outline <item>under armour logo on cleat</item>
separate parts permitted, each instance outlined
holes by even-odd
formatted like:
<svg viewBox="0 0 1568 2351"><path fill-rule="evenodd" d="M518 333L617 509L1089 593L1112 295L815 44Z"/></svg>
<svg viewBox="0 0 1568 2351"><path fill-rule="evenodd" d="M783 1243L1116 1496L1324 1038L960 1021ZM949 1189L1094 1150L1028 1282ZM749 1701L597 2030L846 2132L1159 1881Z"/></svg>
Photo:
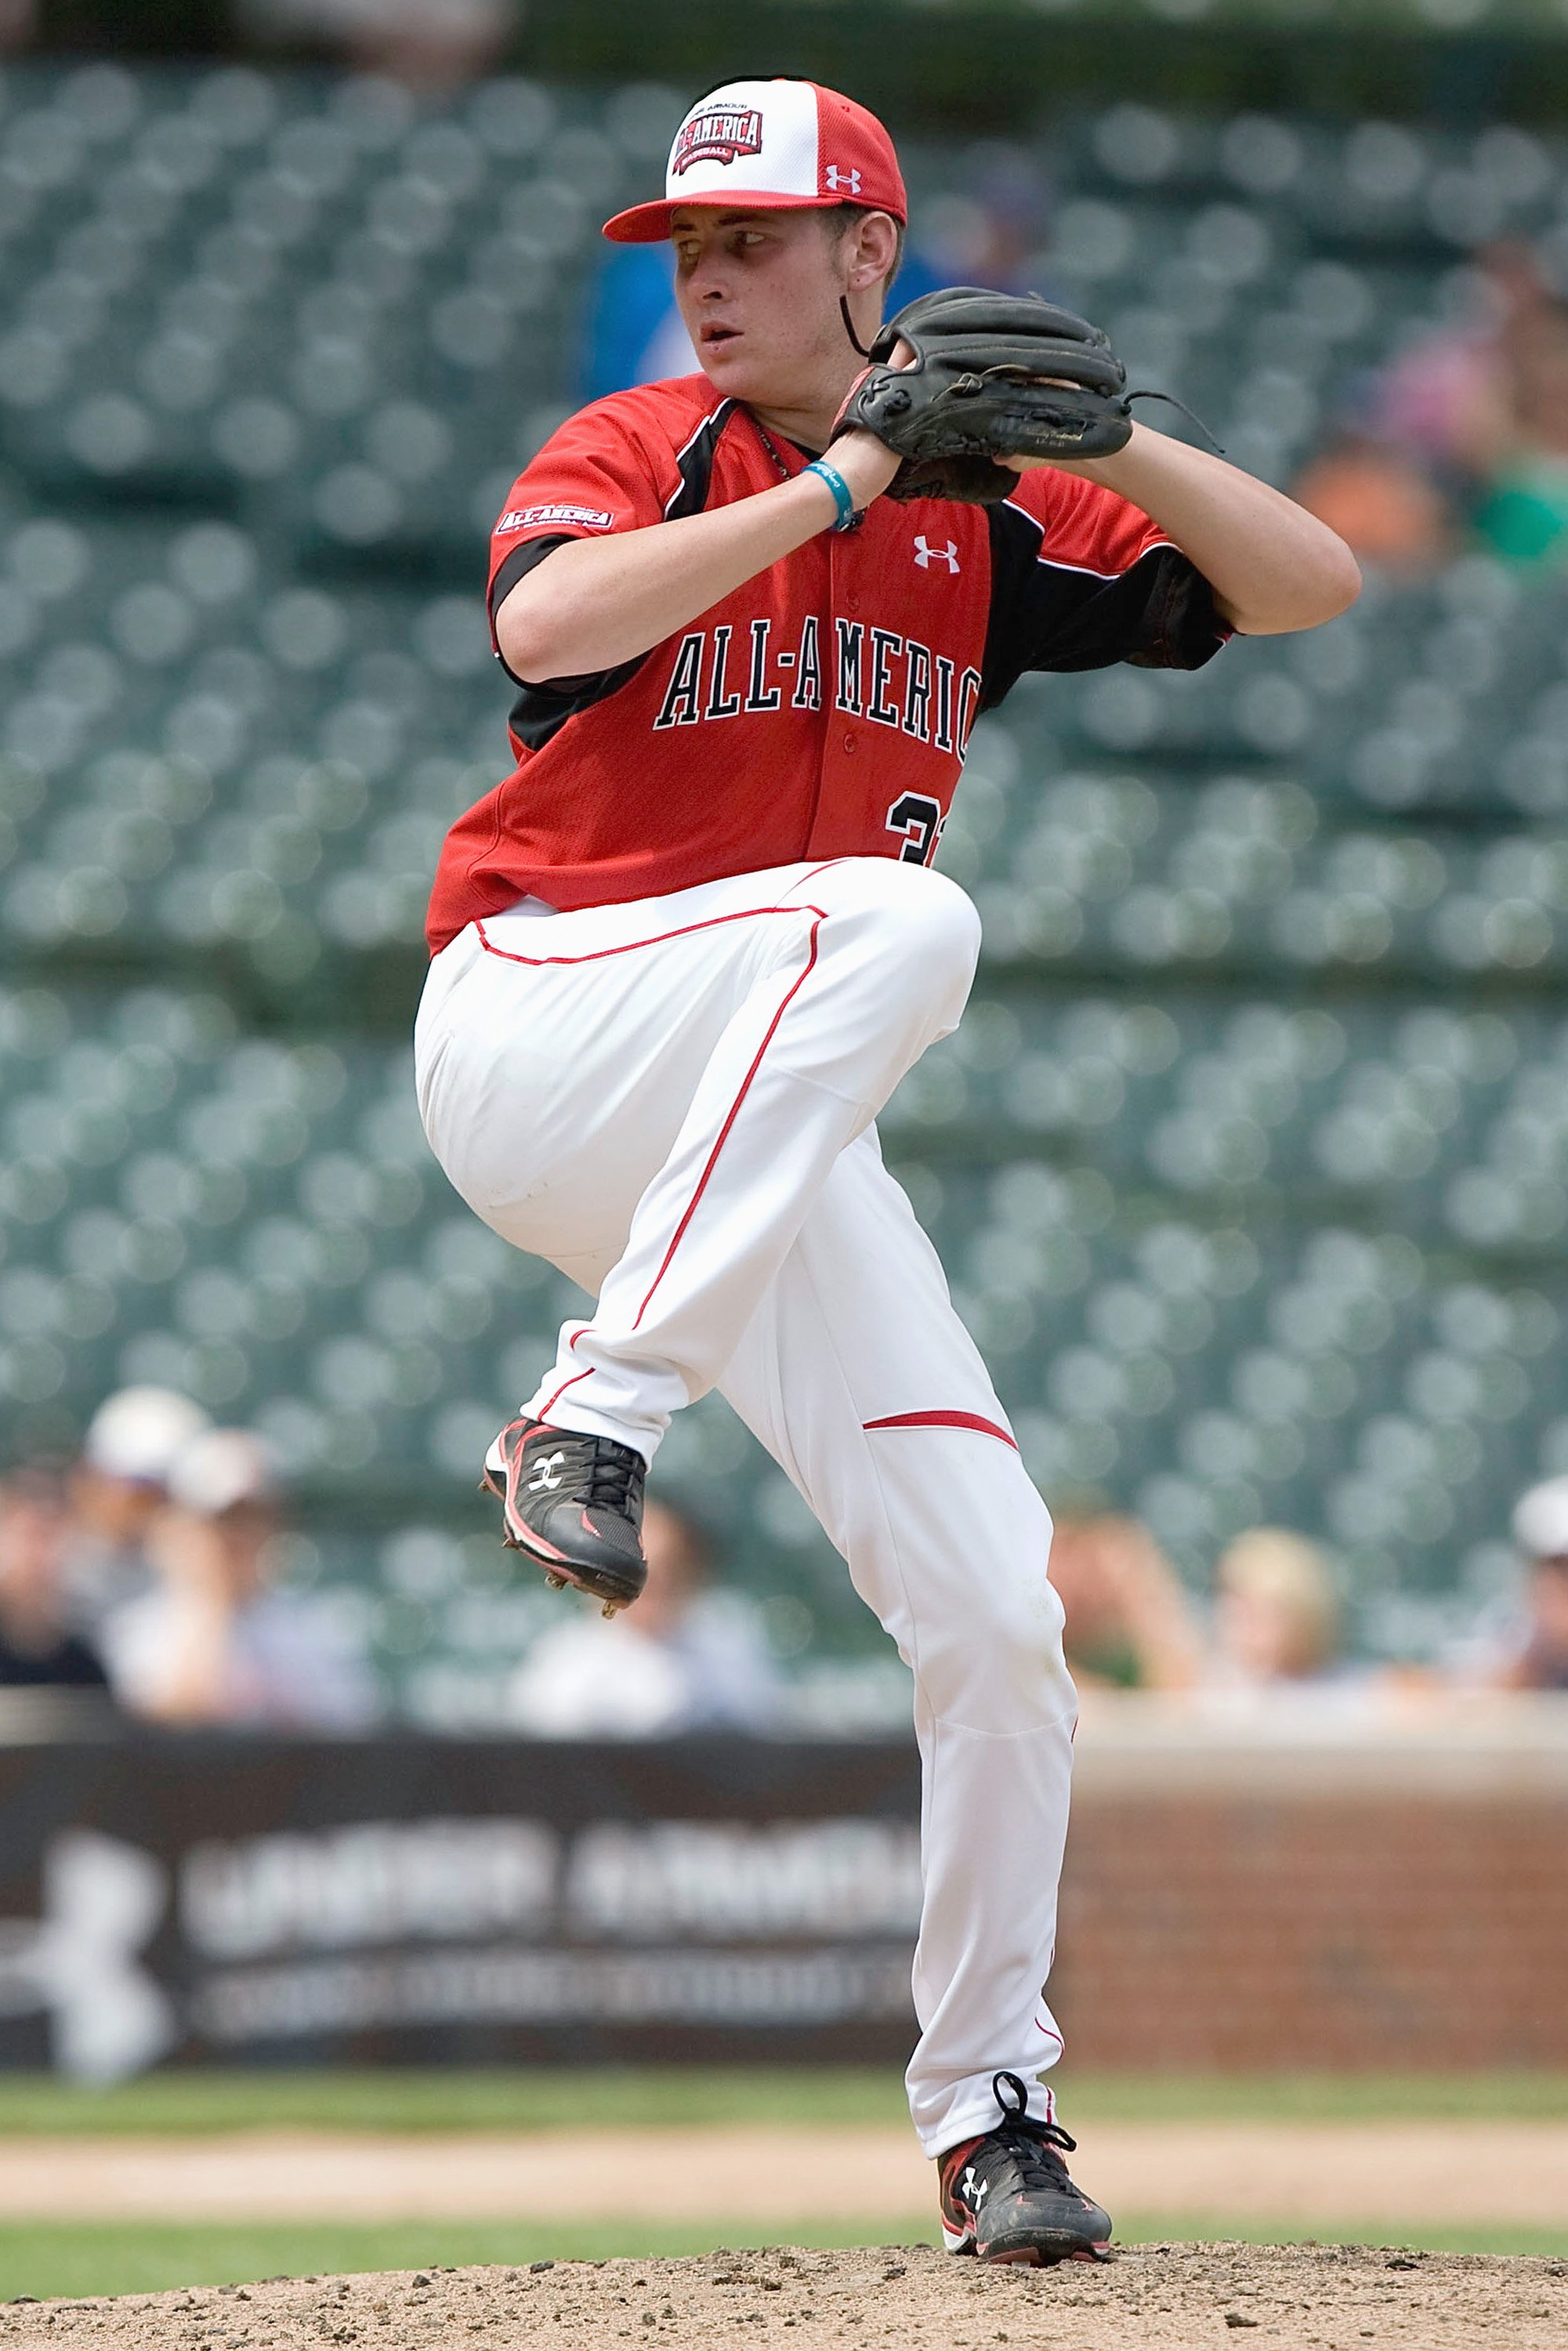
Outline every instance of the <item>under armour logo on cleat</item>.
<svg viewBox="0 0 1568 2351"><path fill-rule="evenodd" d="M949 574L957 574L960 570L957 543L949 538L943 547L933 547L924 533L915 538L915 560L919 568L927 570L935 561L946 564Z"/></svg>
<svg viewBox="0 0 1568 2351"><path fill-rule="evenodd" d="M563 1451L558 1451L541 1458L536 1466L535 1474L528 1480L526 1491L539 1492L558 1489L563 1483L562 1465L567 1458Z"/></svg>
<svg viewBox="0 0 1568 2351"><path fill-rule="evenodd" d="M972 2207L977 2207L984 2199L988 2190L988 2181L978 2178L972 2167L967 2167L963 2176L963 2190Z"/></svg>

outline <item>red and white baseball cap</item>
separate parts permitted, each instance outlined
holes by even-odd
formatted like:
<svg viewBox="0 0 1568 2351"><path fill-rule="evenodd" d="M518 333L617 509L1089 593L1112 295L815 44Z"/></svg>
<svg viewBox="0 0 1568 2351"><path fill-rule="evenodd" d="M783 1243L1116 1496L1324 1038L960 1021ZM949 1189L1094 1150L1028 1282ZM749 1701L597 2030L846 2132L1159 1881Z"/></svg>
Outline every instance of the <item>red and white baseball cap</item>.
<svg viewBox="0 0 1568 2351"><path fill-rule="evenodd" d="M687 204L751 209L828 208L849 203L887 212L902 225L907 220L907 199L892 140L883 124L863 107L837 92L800 79L774 78L729 82L702 98L691 109L675 133L667 166L665 198L623 210L604 225L602 235L618 243L658 242L669 236L674 212Z"/></svg>

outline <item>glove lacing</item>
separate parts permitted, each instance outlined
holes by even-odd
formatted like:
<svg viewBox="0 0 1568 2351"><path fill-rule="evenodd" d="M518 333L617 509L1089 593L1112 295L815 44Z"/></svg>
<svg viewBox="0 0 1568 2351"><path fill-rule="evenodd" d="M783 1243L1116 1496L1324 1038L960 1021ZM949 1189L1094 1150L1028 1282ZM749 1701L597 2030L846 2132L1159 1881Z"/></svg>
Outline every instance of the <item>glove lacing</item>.
<svg viewBox="0 0 1568 2351"><path fill-rule="evenodd" d="M1130 407L1134 402L1145 399L1162 402L1178 409L1201 434L1214 454L1224 456L1224 449L1211 431L1186 403L1175 395L1154 390L1141 390L1124 395L1125 403Z"/></svg>

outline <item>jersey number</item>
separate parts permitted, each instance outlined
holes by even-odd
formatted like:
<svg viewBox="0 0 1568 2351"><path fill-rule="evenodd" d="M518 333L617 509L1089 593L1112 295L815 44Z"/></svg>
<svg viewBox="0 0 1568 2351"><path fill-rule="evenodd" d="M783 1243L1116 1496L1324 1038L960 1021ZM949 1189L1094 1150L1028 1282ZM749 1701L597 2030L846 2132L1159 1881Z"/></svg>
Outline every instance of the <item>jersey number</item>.
<svg viewBox="0 0 1568 2351"><path fill-rule="evenodd" d="M903 862L928 864L934 856L945 822L939 804L931 797L911 793L903 795L888 810L884 828L904 837L898 858Z"/></svg>

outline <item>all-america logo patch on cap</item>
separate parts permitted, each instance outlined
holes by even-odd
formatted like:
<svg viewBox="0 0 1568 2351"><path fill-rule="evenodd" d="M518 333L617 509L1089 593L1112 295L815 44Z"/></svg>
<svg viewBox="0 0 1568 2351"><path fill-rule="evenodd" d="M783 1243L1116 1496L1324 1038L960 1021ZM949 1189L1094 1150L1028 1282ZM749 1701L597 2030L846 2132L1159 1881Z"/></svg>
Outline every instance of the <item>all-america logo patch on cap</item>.
<svg viewBox="0 0 1568 2351"><path fill-rule="evenodd" d="M902 225L907 219L907 200L892 139L878 119L844 95L807 81L780 79L736 81L706 94L695 104L678 128L670 152L664 198L625 210L605 224L603 234L615 242L656 242L669 236L674 213L688 204L719 205L749 210L829 207L848 202L887 212Z"/></svg>
<svg viewBox="0 0 1568 2351"><path fill-rule="evenodd" d="M756 108L717 108L706 106L682 123L669 159L668 176L673 181L699 162L714 161L727 166L734 164L740 156L760 154L763 145L763 116Z"/></svg>

